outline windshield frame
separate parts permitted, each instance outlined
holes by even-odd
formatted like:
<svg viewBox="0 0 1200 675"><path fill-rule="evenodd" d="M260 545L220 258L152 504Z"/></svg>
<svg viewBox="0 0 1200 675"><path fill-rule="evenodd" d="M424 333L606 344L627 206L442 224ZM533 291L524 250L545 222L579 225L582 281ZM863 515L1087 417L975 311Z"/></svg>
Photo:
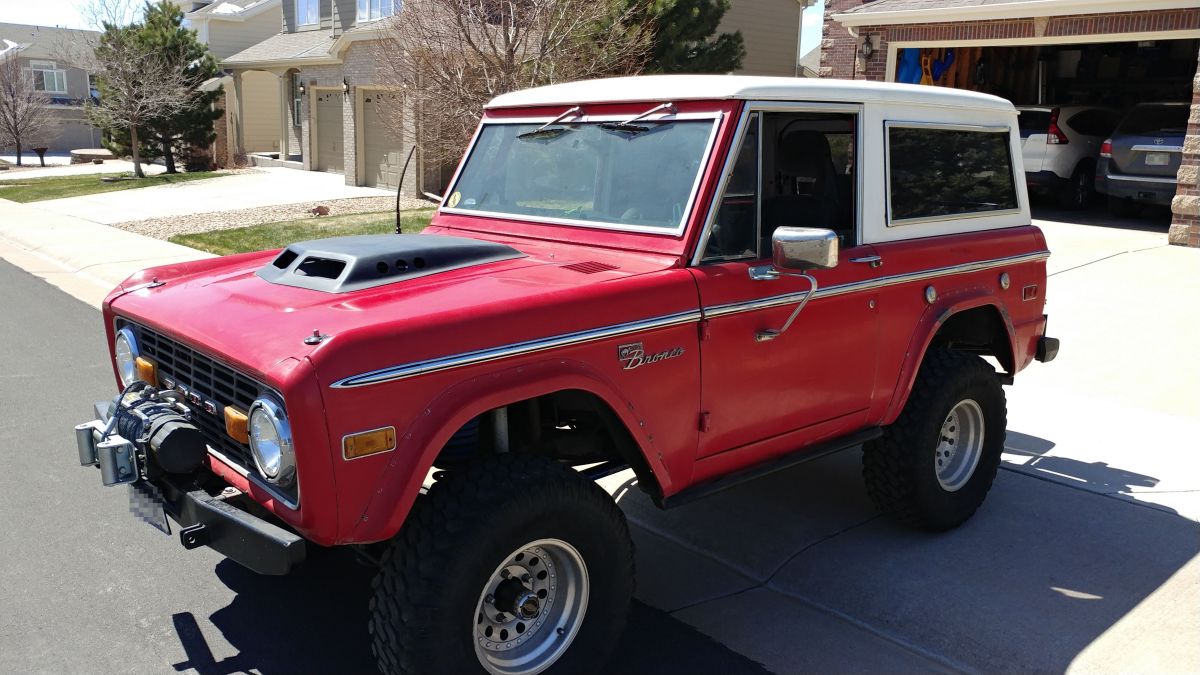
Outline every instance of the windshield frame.
<svg viewBox="0 0 1200 675"><path fill-rule="evenodd" d="M444 196L438 212L462 216L567 226L577 228L596 229L674 237L682 237L700 198L703 180L712 162L716 141L726 113L719 111L706 112L679 112L641 121L649 125L665 122L708 120L711 126L688 198L679 222L672 228L591 220L582 220L448 207L445 202L457 189L463 170L471 160L485 127L492 125L534 124L542 125L555 120L555 115L543 115L524 117L484 117L474 133L463 161L458 165ZM564 126L624 121L630 117L627 113L584 114L563 123ZM583 106L586 113L587 102L576 104Z"/></svg>

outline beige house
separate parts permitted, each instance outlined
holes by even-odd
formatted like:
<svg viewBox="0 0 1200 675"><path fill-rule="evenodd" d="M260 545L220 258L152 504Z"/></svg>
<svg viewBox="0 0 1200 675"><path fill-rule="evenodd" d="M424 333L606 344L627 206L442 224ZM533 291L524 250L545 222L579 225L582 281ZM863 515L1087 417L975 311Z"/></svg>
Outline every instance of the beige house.
<svg viewBox="0 0 1200 675"><path fill-rule="evenodd" d="M283 24L281 5L284 0L173 0L185 13L185 20L219 62L279 33ZM218 129L218 155L225 155L226 162L234 158L229 156L228 139L241 137L241 153L277 153L280 147L280 86L278 77L266 71L250 71L238 82L240 92L233 92L235 82L230 77L223 80L230 99L240 93L240 116L226 115L222 123L225 129Z"/></svg>
<svg viewBox="0 0 1200 675"><path fill-rule="evenodd" d="M783 76L787 77L804 76L803 68L801 64L800 43L802 13L805 8L815 4L817 0L733 0L718 29L719 33L741 31L745 42L746 54L742 69L735 74Z"/></svg>
<svg viewBox="0 0 1200 675"><path fill-rule="evenodd" d="M32 25L0 23L0 55L7 57L15 55L23 71L33 79L35 88L45 93L51 99L46 112L52 120L41 137L24 141L24 150L32 155L32 147L47 147L52 152L67 152L76 149L101 147L101 133L87 121L84 108L85 101L93 95L89 72L65 64L60 54L60 46L93 39L97 34L93 31L76 30ZM7 153L12 148L2 148Z"/></svg>
<svg viewBox="0 0 1200 675"><path fill-rule="evenodd" d="M344 174L346 184L396 189L410 147L394 135L386 122L400 110L399 98L378 83L375 53L381 40L380 20L392 14L393 0L278 0L282 15L282 30L222 60L222 66L233 76L227 110L235 128L230 140L232 149L242 148L257 165L283 164L300 168ZM263 82L271 82L279 101L275 111L277 136L272 147L279 155L275 159L256 151L251 141L250 106ZM415 158L406 178L405 193L419 193L420 159Z"/></svg>

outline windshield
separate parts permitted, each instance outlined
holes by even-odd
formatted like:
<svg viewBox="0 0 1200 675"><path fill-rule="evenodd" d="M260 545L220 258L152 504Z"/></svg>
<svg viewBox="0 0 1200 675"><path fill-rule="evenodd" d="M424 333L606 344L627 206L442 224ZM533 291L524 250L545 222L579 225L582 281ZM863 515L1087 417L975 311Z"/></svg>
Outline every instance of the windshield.
<svg viewBox="0 0 1200 675"><path fill-rule="evenodd" d="M520 124L485 124L445 204L446 211L501 214L588 226L614 227L628 230L675 232L682 228L705 159L716 120L643 121L636 127L602 123Z"/></svg>

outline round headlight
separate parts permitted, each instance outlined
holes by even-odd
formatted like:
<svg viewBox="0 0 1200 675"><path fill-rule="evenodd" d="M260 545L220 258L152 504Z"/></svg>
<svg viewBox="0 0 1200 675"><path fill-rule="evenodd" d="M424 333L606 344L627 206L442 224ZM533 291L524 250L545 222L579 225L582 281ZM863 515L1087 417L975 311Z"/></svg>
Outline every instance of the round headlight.
<svg viewBox="0 0 1200 675"><path fill-rule="evenodd" d="M137 373L136 360L139 355L136 339L132 331L128 328L123 328L118 333L115 339L114 352L114 358L118 373L123 386L127 387L137 380Z"/></svg>
<svg viewBox="0 0 1200 675"><path fill-rule="evenodd" d="M295 461L290 428L282 409L273 399L261 398L253 403L249 416L249 441L255 463L260 473L271 483L286 484L292 480L295 470Z"/></svg>

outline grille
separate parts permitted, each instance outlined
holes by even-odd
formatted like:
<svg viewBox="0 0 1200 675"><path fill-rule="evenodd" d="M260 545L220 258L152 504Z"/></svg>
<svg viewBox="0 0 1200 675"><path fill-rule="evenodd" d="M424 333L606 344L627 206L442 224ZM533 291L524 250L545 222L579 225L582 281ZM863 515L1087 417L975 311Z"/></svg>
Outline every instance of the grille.
<svg viewBox="0 0 1200 675"><path fill-rule="evenodd" d="M563 265L563 268L578 272L584 274L592 274L605 271L617 270L619 267L596 261L585 261Z"/></svg>
<svg viewBox="0 0 1200 675"><path fill-rule="evenodd" d="M250 447L229 437L225 432L224 411L225 405L232 405L246 412L261 392L268 390L266 386L175 340L153 330L124 320L117 320L117 330L128 326L134 332L141 354L156 361L160 384L174 383L188 394L187 406L193 411L193 416L210 447L252 474L256 473ZM293 490L286 493L291 497ZM193 397L199 397L199 404Z"/></svg>

